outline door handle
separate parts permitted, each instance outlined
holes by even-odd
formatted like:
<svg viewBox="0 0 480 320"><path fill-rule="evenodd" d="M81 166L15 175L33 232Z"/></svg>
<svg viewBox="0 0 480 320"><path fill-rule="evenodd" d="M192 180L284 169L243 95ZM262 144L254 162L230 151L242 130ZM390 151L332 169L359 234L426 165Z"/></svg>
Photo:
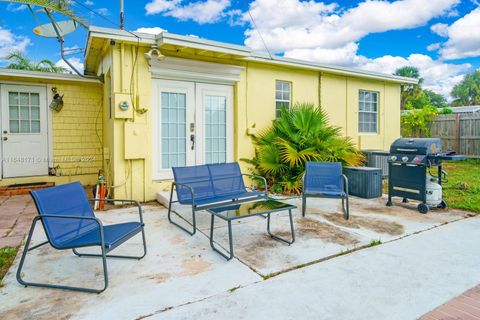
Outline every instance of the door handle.
<svg viewBox="0 0 480 320"><path fill-rule="evenodd" d="M191 150L194 150L195 140L195 136L196 135L192 134L190 136L190 141L192 142L191 146Z"/></svg>

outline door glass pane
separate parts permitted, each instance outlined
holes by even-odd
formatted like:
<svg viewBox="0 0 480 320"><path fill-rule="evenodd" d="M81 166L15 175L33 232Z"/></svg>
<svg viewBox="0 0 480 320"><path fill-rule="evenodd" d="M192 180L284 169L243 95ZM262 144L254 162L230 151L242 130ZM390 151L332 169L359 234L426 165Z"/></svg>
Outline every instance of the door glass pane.
<svg viewBox="0 0 480 320"><path fill-rule="evenodd" d="M17 106L19 103L19 99L18 94L19 96L18 92L9 92L9 105L13 106Z"/></svg>
<svg viewBox="0 0 480 320"><path fill-rule="evenodd" d="M206 163L220 163L226 161L226 96L217 96L205 95L205 107L205 157Z"/></svg>
<svg viewBox="0 0 480 320"><path fill-rule="evenodd" d="M33 106L39 106L39 94L37 93L30 93L30 105Z"/></svg>
<svg viewBox="0 0 480 320"><path fill-rule="evenodd" d="M161 121L162 143L162 149L161 162L162 168L170 168L173 166L186 166L186 141L185 137L186 127L186 95L182 93L166 92L161 92L161 113L162 117Z"/></svg>
<svg viewBox="0 0 480 320"><path fill-rule="evenodd" d="M38 93L20 92L9 92L9 114L9 125L10 133L40 133L41 124L40 121L40 102Z"/></svg>

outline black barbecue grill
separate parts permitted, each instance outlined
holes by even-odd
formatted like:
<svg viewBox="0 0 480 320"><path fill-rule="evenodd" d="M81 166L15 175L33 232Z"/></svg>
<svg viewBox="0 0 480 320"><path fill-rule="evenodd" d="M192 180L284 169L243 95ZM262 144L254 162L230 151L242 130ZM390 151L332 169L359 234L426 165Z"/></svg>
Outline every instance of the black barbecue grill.
<svg viewBox="0 0 480 320"><path fill-rule="evenodd" d="M436 177L440 186L442 183L442 176L444 173L442 169L442 161L446 160L450 161L465 160L466 156L455 155L455 152L442 152L441 140L437 138L399 138L393 142L390 149L390 153L388 157L389 169L389 189L387 207L392 205L392 197L402 197L404 202L408 202L408 198L421 201L417 208L422 213L427 213L429 209L427 202L427 173L435 167L437 167ZM436 207L445 208L446 203L443 199Z"/></svg>

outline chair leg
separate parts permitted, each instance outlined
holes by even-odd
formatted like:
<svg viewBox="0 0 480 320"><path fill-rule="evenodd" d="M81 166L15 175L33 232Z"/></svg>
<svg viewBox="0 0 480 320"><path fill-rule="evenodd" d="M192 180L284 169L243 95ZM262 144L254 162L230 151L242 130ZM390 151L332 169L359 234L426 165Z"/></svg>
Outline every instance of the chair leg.
<svg viewBox="0 0 480 320"><path fill-rule="evenodd" d="M303 193L302 198L302 216L305 217L306 211L306 197Z"/></svg>
<svg viewBox="0 0 480 320"><path fill-rule="evenodd" d="M344 213L344 217L347 221L349 218L349 202L348 193L346 196L342 197L342 208Z"/></svg>
<svg viewBox="0 0 480 320"><path fill-rule="evenodd" d="M32 247L34 248L29 248L36 223L40 217L36 217L33 221L28 236L17 271L16 276L17 281L22 285L26 287L29 286L41 287L57 289L69 290L76 291L92 293L96 293L98 294L106 290L108 286L108 273L106 259L105 248L102 249L102 255L103 261L102 261L104 277L104 287L101 289L86 288L80 287L69 286L49 284L40 283L28 282L22 279L22 271L26 256L29 251L39 247L38 246Z"/></svg>
<svg viewBox="0 0 480 320"><path fill-rule="evenodd" d="M143 250L143 254L140 256L135 256L115 255L110 255L106 254L105 256L108 258L115 258L134 259L139 260L146 256L147 251L146 242L146 241L144 229L143 227L141 233L142 234ZM81 253L79 252L74 248L73 247L72 252L79 257L103 257L103 253L101 254L93 254Z"/></svg>
<svg viewBox="0 0 480 320"><path fill-rule="evenodd" d="M173 186L172 186L169 203L168 212L168 218L169 222L175 225L186 232L191 235L194 235L196 232L196 225L195 210L193 206L192 204L192 223L193 229L194 230L190 231L184 227L177 223L172 220L171 216L171 212L173 192ZM188 223L188 221L183 217L180 214L176 213L179 216Z"/></svg>

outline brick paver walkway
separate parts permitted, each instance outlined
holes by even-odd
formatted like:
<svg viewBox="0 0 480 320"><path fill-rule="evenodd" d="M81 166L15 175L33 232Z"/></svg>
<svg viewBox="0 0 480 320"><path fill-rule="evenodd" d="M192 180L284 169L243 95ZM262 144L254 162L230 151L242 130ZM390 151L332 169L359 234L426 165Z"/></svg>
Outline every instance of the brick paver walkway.
<svg viewBox="0 0 480 320"><path fill-rule="evenodd" d="M13 247L19 246L22 242L30 227L33 218L36 214L36 209L32 199L31 199L30 195L16 195L12 196L0 196L0 248L8 246Z"/></svg>
<svg viewBox="0 0 480 320"><path fill-rule="evenodd" d="M480 285L469 290L452 300L444 304L430 312L420 318L420 320L480 320Z"/></svg>

